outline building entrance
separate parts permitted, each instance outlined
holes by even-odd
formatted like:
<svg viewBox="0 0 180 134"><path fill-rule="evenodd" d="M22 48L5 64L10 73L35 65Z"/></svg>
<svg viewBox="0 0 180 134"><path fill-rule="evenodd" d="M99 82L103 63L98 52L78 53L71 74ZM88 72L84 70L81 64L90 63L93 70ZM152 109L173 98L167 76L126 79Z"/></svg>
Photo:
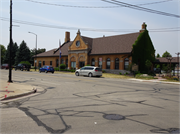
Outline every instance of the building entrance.
<svg viewBox="0 0 180 134"><path fill-rule="evenodd" d="M79 67L81 67L79 68L84 67L85 63L86 62L79 62Z"/></svg>

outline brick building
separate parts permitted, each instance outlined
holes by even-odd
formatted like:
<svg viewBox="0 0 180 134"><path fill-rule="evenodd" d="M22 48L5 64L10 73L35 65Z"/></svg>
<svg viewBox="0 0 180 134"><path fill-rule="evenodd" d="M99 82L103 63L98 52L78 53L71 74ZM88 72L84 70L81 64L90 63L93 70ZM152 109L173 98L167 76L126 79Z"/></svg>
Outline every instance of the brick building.
<svg viewBox="0 0 180 134"><path fill-rule="evenodd" d="M97 38L93 38L82 36L80 30L78 30L77 34L74 40L70 42L70 33L68 32L65 33L65 42L62 44L61 49L61 59L60 63L66 64L67 69L74 68L79 68L85 66L85 65L98 66L107 71L116 71L116 70L120 71L127 70L130 63L131 65L132 61L132 45L134 44L138 37L140 33L144 31L146 29L146 25L147 24L143 23L142 28L139 32L135 33L105 37ZM46 52L37 55L37 63L39 67L43 66L44 65L51 65L54 67L58 67L59 65L59 56L60 50L56 48Z"/></svg>

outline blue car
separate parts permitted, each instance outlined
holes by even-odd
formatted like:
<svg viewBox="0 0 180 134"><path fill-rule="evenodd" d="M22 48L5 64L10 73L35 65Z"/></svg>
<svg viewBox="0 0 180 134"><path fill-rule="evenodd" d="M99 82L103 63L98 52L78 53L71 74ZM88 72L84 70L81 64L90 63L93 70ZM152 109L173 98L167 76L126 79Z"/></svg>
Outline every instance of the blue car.
<svg viewBox="0 0 180 134"><path fill-rule="evenodd" d="M51 66L46 65L41 68L39 70L40 73L43 72L47 73L50 72L54 73L54 68Z"/></svg>

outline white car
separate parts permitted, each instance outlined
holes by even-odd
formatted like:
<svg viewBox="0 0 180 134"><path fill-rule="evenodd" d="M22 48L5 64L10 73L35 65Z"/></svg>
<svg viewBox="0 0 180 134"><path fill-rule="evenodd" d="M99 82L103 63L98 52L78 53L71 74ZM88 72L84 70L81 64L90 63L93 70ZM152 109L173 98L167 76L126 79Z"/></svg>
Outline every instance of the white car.
<svg viewBox="0 0 180 134"><path fill-rule="evenodd" d="M86 67L82 67L82 68L75 71L75 75L78 76L82 75L83 76L90 76L88 77L96 76L101 77L102 75L102 69L98 67L90 66L84 66Z"/></svg>

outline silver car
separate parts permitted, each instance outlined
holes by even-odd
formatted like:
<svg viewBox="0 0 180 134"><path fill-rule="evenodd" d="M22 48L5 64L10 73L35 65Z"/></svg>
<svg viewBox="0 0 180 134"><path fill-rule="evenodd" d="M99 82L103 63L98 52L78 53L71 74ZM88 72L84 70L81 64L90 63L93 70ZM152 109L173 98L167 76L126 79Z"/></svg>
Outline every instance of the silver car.
<svg viewBox="0 0 180 134"><path fill-rule="evenodd" d="M90 66L84 66L86 67L82 67L82 68L75 71L75 75L78 76L82 75L83 76L87 76L91 77L94 76L98 76L98 77L102 76L102 69L98 67Z"/></svg>

